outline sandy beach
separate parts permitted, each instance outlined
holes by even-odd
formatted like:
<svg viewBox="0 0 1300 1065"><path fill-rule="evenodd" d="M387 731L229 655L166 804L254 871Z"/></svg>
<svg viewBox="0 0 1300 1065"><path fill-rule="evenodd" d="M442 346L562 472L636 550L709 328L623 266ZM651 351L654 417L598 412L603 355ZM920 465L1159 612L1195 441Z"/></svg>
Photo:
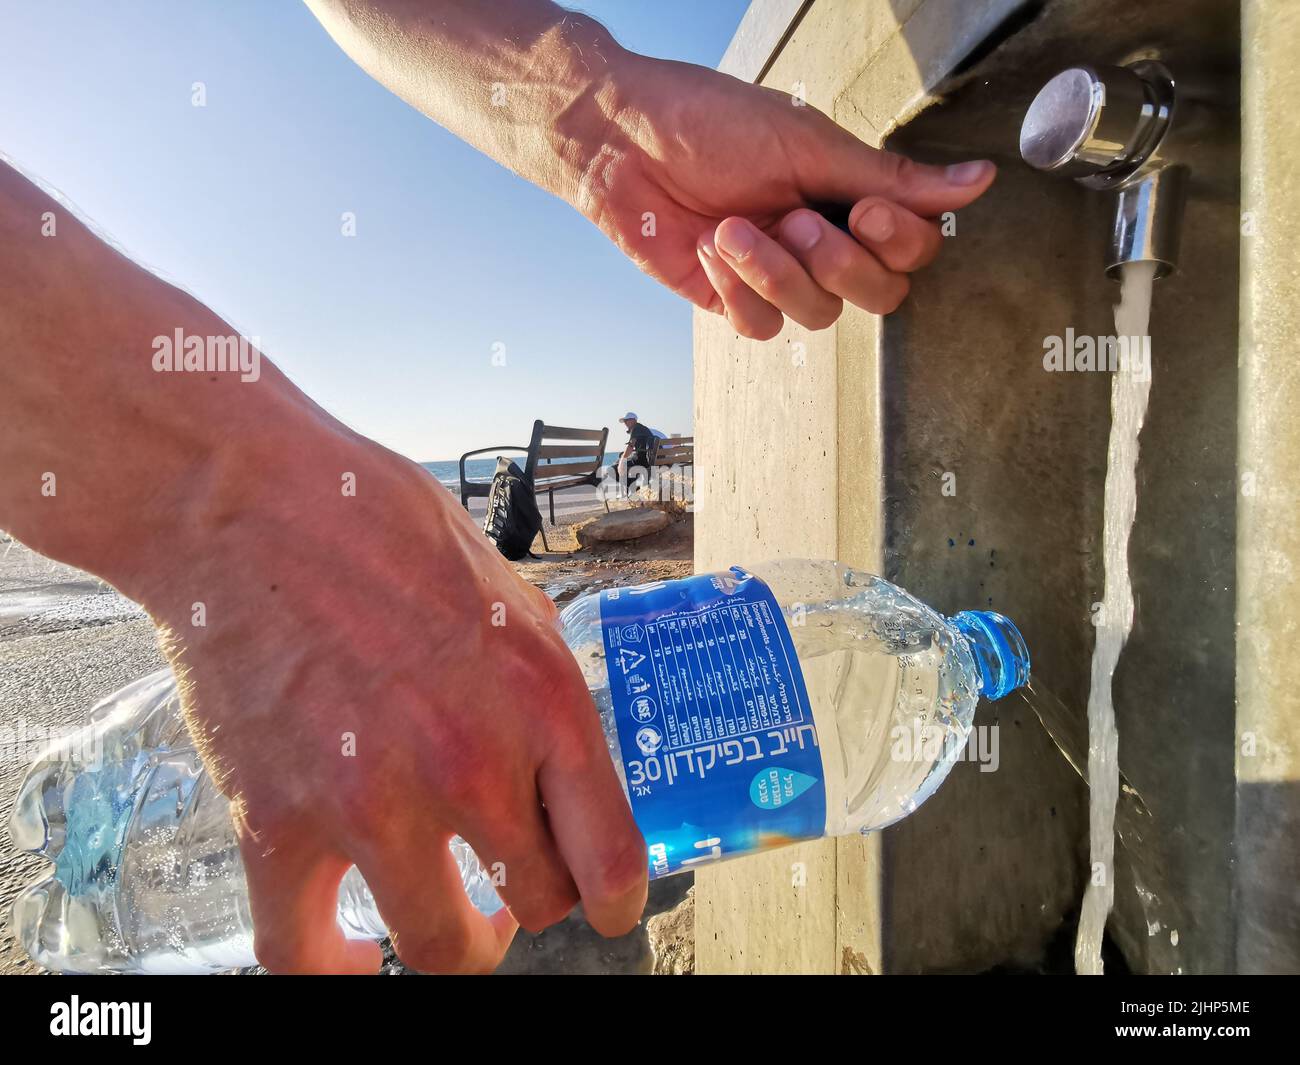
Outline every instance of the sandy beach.
<svg viewBox="0 0 1300 1065"><path fill-rule="evenodd" d="M163 666L151 622L138 606L88 574L49 560L0 534L0 725L50 729L78 725L95 703L126 684ZM589 488L556 495L557 525L546 528L552 551L515 564L520 574L562 604L589 590L686 575L691 570L692 520L690 515L658 535L625 545L577 549L575 525L605 510ZM633 933L615 940L604 940L587 925L578 911L538 936L520 932L499 971L509 973L629 973L650 971L652 962L644 921ZM15 941L10 912L15 896L49 867L45 859L15 850L7 831L7 818L28 763L8 748L0 753L0 810L6 823L0 834L0 975L40 972ZM645 918L676 907L690 887L690 877L674 877L652 885ZM399 974L407 971L388 951L385 972ZM475 500L470 514L481 521L485 501Z"/></svg>
<svg viewBox="0 0 1300 1065"><path fill-rule="evenodd" d="M155 642L154 627L138 606L84 573L49 560L0 535L0 723L10 728L60 728L79 723L93 703L164 664ZM18 892L39 875L44 859L15 850L8 836L7 819L18 787L26 771L27 763L8 748L0 753L0 810L6 824L0 834L0 974L31 972L35 968L15 942L10 921L10 908Z"/></svg>

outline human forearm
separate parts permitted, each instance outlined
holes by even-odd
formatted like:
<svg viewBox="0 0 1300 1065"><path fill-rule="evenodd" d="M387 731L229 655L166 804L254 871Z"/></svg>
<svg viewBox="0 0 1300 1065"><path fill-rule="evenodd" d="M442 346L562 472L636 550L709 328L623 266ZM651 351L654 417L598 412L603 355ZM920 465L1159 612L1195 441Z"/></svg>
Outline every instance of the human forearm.
<svg viewBox="0 0 1300 1065"><path fill-rule="evenodd" d="M43 552L106 577L166 626L189 730L216 785L231 801L254 922L256 956L276 971L375 971L380 959L375 945L346 941L336 919L339 880L350 866L359 866L405 961L427 971L487 971L499 963L518 921L538 930L563 917L580 897L592 927L615 936L632 928L645 902L645 848L623 799L583 677L555 624L556 610L543 593L520 579L446 490L417 465L348 430L316 406L261 356L225 369L209 363L209 341L235 332L197 301L126 260L13 170L0 166L0 524ZM488 919L471 907L446 844L454 834L466 839L488 868L510 871L498 888L509 908Z"/></svg>
<svg viewBox="0 0 1300 1065"><path fill-rule="evenodd" d="M195 569L217 539L260 494L270 497L300 479L307 457L360 444L356 438L308 400L254 348L244 348L255 361L256 380L238 368L212 372L157 370L160 337L173 346L177 337L240 339L217 315L187 294L144 270L103 241L15 169L0 167L0 377L0 525L43 553L97 573L162 615L180 608L165 598L171 572Z"/></svg>
<svg viewBox="0 0 1300 1065"><path fill-rule="evenodd" d="M573 203L579 202L585 174L599 154L605 130L620 106L613 71L631 57L596 20L542 0L331 0L306 0L309 7L345 52L379 82L450 131L529 180Z"/></svg>
<svg viewBox="0 0 1300 1065"><path fill-rule="evenodd" d="M642 56L619 47L598 23L541 0L305 0L345 51L376 79L447 128L526 178L565 199L602 230L638 267L700 307L727 315L738 333L761 340L777 335L787 317L812 330L835 322L845 301L877 314L892 311L908 293L908 275L937 256L942 240L933 220L972 203L992 182L995 168L983 160L952 167L918 165L860 141L799 97L750 84L703 67ZM848 235L808 208L824 203L851 205Z"/></svg>

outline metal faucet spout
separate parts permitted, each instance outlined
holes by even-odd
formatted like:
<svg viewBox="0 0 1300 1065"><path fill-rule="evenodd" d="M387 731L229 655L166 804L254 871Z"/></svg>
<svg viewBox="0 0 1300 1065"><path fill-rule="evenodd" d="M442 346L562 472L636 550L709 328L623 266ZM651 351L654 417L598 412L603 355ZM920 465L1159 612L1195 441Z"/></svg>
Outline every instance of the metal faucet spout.
<svg viewBox="0 0 1300 1065"><path fill-rule="evenodd" d="M1075 66L1059 73L1042 88L1027 111L1021 130L1020 151L1026 162L1037 169L1070 177L1086 187L1109 192L1114 196L1113 224L1107 251L1106 274L1118 280L1124 262L1155 261L1157 278L1176 270L1188 168L1176 158L1174 81L1168 70L1158 62L1145 60L1121 67Z"/></svg>

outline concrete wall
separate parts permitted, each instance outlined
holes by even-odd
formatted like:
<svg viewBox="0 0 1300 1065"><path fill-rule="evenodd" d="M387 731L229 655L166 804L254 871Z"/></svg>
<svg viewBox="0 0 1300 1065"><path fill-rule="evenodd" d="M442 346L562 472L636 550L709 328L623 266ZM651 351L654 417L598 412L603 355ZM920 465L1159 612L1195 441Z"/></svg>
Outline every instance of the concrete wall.
<svg viewBox="0 0 1300 1065"><path fill-rule="evenodd" d="M812 334L793 325L770 343L748 342L730 331L725 320L697 313L695 324L695 414L697 453L695 562L697 571L781 556L835 558L838 548L837 384L836 329ZM769 853L696 874L696 963L698 972L833 972L836 944L837 842L827 841ZM813 15L777 57L764 83L792 88L800 80L809 104L829 111L850 65L822 61L828 42L838 39L833 10L816 4ZM860 923L874 932L880 922L869 915Z"/></svg>
<svg viewBox="0 0 1300 1065"><path fill-rule="evenodd" d="M695 322L696 526L696 570L776 557L827 557L879 571L883 539L877 355L879 319L850 308L836 327L814 334L792 323L774 340L759 344L739 338L722 319L697 313ZM868 973L881 971L878 836L803 845L697 873L696 936L698 972ZM950 33L928 35L938 49L957 56L1017 2L956 3L951 0L896 0L891 4L832 0L797 5L777 1L755 4L723 69L799 95L872 143L880 143L881 130L853 103L840 104L848 87L870 69L889 81L880 97L900 113L924 99L925 83L899 39L904 25L921 11ZM963 25L959 9L978 16Z"/></svg>
<svg viewBox="0 0 1300 1065"><path fill-rule="evenodd" d="M1130 550L1139 619L1115 681L1122 770L1142 799L1124 807L1109 965L1151 972L1297 968L1297 678L1285 652L1296 635L1294 517L1300 484L1296 431L1294 186L1296 10L1281 3L1247 3L1245 206L1255 217L1254 237L1243 238L1240 388L1238 370L1237 9L1221 0L1009 2L773 0L756 4L728 59L734 72L806 97L865 140L937 161L989 154L1003 167L993 192L961 215L941 262L917 278L908 305L886 321L850 310L834 329L812 335L792 325L767 345L742 341L709 315L696 318L697 568L778 555L828 555L884 573L946 611L991 604L1018 619L1034 652L1039 704L1077 761L1083 761L1091 605L1102 597L1099 551L1109 380L1041 371L1042 338L1065 330L1108 335L1115 290L1098 269L1108 219L1104 201L1079 187L1029 172L1015 153L1019 121L1038 86L1069 61L1116 62L1154 44L1176 70L1184 97L1202 97L1222 119L1203 138L1185 231L1185 270L1159 285L1153 314L1154 382L1139 471L1139 515ZM999 725L1001 769L990 775L963 764L918 814L876 838L819 843L699 873L696 957L700 971L880 972L1068 968L1073 914L1086 877L1086 790L1022 701L982 706L976 723ZM939 493L941 474L957 474L957 496Z"/></svg>
<svg viewBox="0 0 1300 1065"><path fill-rule="evenodd" d="M1238 510L1237 777L1236 837L1238 934L1235 963L1241 972L1300 972L1300 654L1300 471L1300 272L1296 241L1300 218L1300 5L1281 0L1246 0L1243 23L1242 284L1240 428L1240 501Z"/></svg>
<svg viewBox="0 0 1300 1065"><path fill-rule="evenodd" d="M1016 617L1033 651L1036 701L1084 764L1093 604L1102 599L1101 526L1109 416L1109 375L1043 371L1044 337L1112 334L1116 287L1099 270L1111 212L1104 196L1024 167L1016 150L1020 122L1037 89L1070 58L1112 63L1154 45L1178 74L1183 103L1199 98L1215 116L1198 139L1179 273L1157 284L1152 312L1153 380L1138 469L1138 514L1128 549L1137 616L1114 682L1121 766L1129 789L1120 810L1110 965L1146 972L1220 972L1233 967L1233 678L1237 401L1237 164L1236 11L1219 0L1182 0L1173 19L1168 3L1056 2L975 67L942 86L945 104L926 111L890 137L890 145L911 153L995 154L1003 170L993 192L961 217L944 259L917 281L913 299L885 324L887 574L945 609L975 601ZM968 765L919 814L885 835L888 962L898 970L1066 967L1074 913L1086 876L1086 791L1056 754L1027 706L1009 700L983 707L976 722L1000 724L1002 765L984 779ZM958 474L957 497L944 499L932 484L942 469ZM959 913L934 918L955 891Z"/></svg>

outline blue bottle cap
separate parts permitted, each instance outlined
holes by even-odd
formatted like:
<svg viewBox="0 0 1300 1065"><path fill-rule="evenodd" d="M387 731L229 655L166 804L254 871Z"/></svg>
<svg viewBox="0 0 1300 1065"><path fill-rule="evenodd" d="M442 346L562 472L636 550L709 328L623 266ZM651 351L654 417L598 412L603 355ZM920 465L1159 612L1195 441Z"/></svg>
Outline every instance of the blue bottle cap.
<svg viewBox="0 0 1300 1065"><path fill-rule="evenodd" d="M953 625L967 640L982 681L982 695L991 700L997 700L1014 690L1027 684L1030 677L1030 658L1024 639L1014 623L1001 614L990 611L963 611L949 619Z"/></svg>

